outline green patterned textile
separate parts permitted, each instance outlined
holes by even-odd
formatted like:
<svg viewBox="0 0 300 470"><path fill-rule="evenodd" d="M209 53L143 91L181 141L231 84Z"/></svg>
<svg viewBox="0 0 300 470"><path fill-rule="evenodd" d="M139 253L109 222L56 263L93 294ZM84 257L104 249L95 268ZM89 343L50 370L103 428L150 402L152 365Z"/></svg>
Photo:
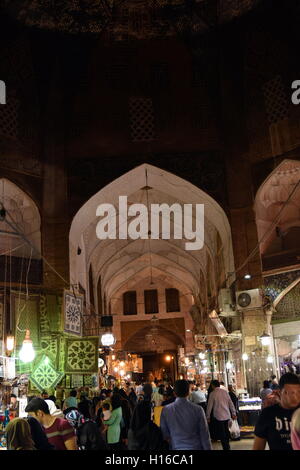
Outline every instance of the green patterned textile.
<svg viewBox="0 0 300 470"><path fill-rule="evenodd" d="M88 337L90 338L74 339L66 339L65 366L65 373L92 373L98 371L98 349L99 337Z"/></svg>
<svg viewBox="0 0 300 470"><path fill-rule="evenodd" d="M44 355L34 369L30 376L30 381L40 390L46 390L53 389L62 379L65 373L56 371L51 362L48 356Z"/></svg>

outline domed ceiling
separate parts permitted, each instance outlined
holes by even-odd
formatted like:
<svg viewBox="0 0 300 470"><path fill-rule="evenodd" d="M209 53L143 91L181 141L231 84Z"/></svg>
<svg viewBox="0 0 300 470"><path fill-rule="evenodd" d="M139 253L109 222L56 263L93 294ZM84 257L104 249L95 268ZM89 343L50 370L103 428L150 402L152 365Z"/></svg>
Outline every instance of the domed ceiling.
<svg viewBox="0 0 300 470"><path fill-rule="evenodd" d="M186 32L194 34L205 32L221 24L229 21L246 13L263 0L112 0L4 0L4 8L9 15L24 24L43 29L59 31L72 34L83 33L99 34L104 32L108 34L111 39L117 40L161 38L181 34Z"/></svg>

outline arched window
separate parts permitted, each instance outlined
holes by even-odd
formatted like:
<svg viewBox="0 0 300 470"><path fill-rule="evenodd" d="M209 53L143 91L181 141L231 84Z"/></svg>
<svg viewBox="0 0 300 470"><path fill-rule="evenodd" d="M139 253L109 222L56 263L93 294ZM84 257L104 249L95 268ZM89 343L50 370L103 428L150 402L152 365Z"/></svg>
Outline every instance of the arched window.
<svg viewBox="0 0 300 470"><path fill-rule="evenodd" d="M146 314L150 314L159 313L158 302L158 293L156 289L151 289L153 290L145 290L144 292L145 312Z"/></svg>
<svg viewBox="0 0 300 470"><path fill-rule="evenodd" d="M178 312L180 311L180 307L179 292L176 288L167 288L166 290L165 288L166 304L166 311L169 312Z"/></svg>
<svg viewBox="0 0 300 470"><path fill-rule="evenodd" d="M123 294L123 314L126 315L136 315L137 313L137 298L136 291L128 291Z"/></svg>

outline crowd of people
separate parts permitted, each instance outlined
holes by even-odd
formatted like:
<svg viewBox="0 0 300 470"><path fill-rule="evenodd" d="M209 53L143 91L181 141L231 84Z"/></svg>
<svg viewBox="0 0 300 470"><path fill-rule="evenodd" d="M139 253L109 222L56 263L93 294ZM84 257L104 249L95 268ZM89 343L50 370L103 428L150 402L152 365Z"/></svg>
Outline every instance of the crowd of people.
<svg viewBox="0 0 300 470"><path fill-rule="evenodd" d="M223 382L213 379L206 394L199 384L178 379L173 386L162 382L133 384L127 383L122 388L102 389L99 395L91 399L84 393L79 394L77 390L72 390L63 403L57 403L55 396L48 396L46 392L37 397L29 397L26 409L27 418L13 418L6 427L7 445L8 450L109 450L113 451L130 450L160 451L167 450L212 450L212 441L221 441L223 450L230 450L230 426L237 425L238 407L238 398L232 385L226 388ZM282 376L278 384L265 383L261 393L266 398L273 394L273 401L264 399L262 410L255 428L254 450L264 450L267 442L271 450L300 450L300 381L298 376L288 372Z"/></svg>

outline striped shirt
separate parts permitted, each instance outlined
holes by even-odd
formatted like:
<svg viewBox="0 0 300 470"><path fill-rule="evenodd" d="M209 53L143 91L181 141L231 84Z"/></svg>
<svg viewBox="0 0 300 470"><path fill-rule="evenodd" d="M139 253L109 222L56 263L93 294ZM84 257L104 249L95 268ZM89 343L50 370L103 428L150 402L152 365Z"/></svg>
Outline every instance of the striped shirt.
<svg viewBox="0 0 300 470"><path fill-rule="evenodd" d="M54 446L56 450L66 450L65 441L69 440L75 436L74 430L67 420L60 418L56 418L53 424L49 428L44 428L48 441Z"/></svg>

